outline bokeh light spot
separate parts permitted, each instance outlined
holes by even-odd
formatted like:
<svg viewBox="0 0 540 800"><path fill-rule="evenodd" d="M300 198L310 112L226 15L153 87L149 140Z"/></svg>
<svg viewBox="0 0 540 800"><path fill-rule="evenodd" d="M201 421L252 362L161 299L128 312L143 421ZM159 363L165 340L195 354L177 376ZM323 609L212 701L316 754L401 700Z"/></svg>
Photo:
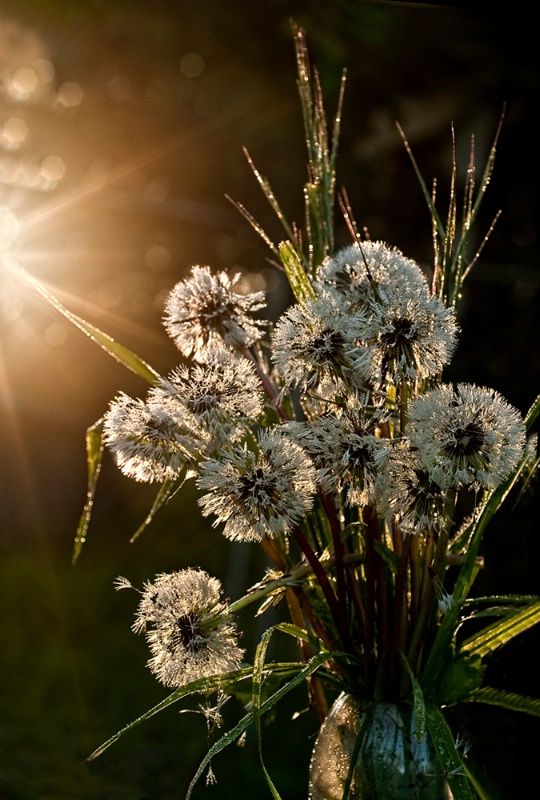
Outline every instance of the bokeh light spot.
<svg viewBox="0 0 540 800"><path fill-rule="evenodd" d="M75 82L68 81L62 84L58 89L57 94L57 98L60 104L61 104L65 107L73 107L78 105L81 103L83 96L83 91L80 85Z"/></svg>
<svg viewBox="0 0 540 800"><path fill-rule="evenodd" d="M0 136L0 145L7 150L14 150L21 146L25 139L28 133L28 126L24 119L16 117L11 117L6 120L2 126Z"/></svg>
<svg viewBox="0 0 540 800"><path fill-rule="evenodd" d="M161 245L153 245L146 251L145 258L146 264L151 271L156 272L160 272L166 270L170 264L171 258L169 250L165 247Z"/></svg>
<svg viewBox="0 0 540 800"><path fill-rule="evenodd" d="M192 78L199 77L204 70L205 66L204 60L200 54L196 53L187 53L180 59L180 69L183 75L188 78Z"/></svg>
<svg viewBox="0 0 540 800"><path fill-rule="evenodd" d="M57 156L50 155L43 159L40 166L40 172L42 177L47 183L56 185L57 183L61 181L64 176L66 169L63 159Z"/></svg>
<svg viewBox="0 0 540 800"><path fill-rule="evenodd" d="M11 79L11 88L13 96L21 100L25 100L34 92L38 85L38 76L35 70L29 67L21 67L15 71Z"/></svg>

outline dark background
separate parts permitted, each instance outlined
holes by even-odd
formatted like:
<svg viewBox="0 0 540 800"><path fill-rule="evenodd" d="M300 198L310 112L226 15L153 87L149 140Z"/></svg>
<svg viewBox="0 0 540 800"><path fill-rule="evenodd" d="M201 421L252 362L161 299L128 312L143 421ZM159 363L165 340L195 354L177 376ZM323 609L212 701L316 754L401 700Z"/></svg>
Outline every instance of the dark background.
<svg viewBox="0 0 540 800"><path fill-rule="evenodd" d="M266 285L273 318L289 302L285 288L267 262L269 252L225 198L226 193L245 204L276 238L281 234L241 152L245 144L261 172L268 176L288 218L301 220L305 161L290 19L305 28L313 61L318 65L329 111L334 112L342 67L348 73L337 184L346 187L358 223L427 267L432 261L430 219L419 186L393 122L400 120L428 184L437 176L440 211L446 208L451 160L451 123L455 127L461 187L473 132L480 174L505 103L506 111L495 170L477 226L479 243L499 207L503 213L466 287L460 313L461 345L447 377L494 387L525 413L539 390L538 148L536 32L527 12L420 3L247 1L0 0L0 201L28 223L18 239L18 261L75 311L134 349L163 374L177 364L177 352L160 325L164 295L195 263L242 271L255 288ZM106 456L88 541L78 565L71 566L72 541L86 492L84 434L119 390L142 396L147 387L91 343L26 287L4 273L0 279L0 800L166 800L182 796L206 748L203 716L179 713L175 706L142 725L91 765L84 758L102 741L167 695L146 669L146 644L129 630L138 596L113 591L114 578L125 574L136 586L160 572L198 565L222 579L227 596L236 597L260 576L263 565L256 547L228 543L201 520L191 489L173 501L135 544L128 542L153 500L153 490L122 478ZM471 743L470 755L497 797L512 800L535 774L539 724L529 717L472 706L452 712L452 727ZM477 591L538 593L538 500L527 496L516 510L510 505L483 542L487 563ZM305 695L300 691L264 731L268 767L284 799L305 798L310 743L317 724L307 713L290 723L291 711L305 707ZM214 761L218 787L196 789L195 797L239 798L268 795L251 737L243 751L233 747ZM533 632L507 646L490 664L490 683L539 696ZM247 615L241 622L250 654L257 632ZM227 717L233 722L242 710L231 702ZM344 225L338 224L339 243L348 243Z"/></svg>

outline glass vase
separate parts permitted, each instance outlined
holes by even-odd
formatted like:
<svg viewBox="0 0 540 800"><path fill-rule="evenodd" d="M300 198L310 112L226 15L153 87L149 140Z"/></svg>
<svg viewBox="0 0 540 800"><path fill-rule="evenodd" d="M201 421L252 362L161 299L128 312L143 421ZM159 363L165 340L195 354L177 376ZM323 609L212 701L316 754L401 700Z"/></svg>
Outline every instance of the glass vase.
<svg viewBox="0 0 540 800"><path fill-rule="evenodd" d="M378 703L364 704L350 694L342 694L336 700L322 725L314 746L310 767L309 788L309 800L342 800L345 787L361 726L364 721L366 725L361 745L357 753L347 800L452 800L453 796L441 768L430 736L427 730L419 743L416 735L412 708L405 704Z"/></svg>

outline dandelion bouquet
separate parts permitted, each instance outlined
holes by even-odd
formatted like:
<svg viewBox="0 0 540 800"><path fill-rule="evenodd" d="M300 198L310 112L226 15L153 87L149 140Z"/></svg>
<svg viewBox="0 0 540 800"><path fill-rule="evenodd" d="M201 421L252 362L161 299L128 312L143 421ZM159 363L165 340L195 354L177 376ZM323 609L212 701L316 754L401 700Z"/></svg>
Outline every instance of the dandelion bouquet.
<svg viewBox="0 0 540 800"><path fill-rule="evenodd" d="M113 355L152 383L145 400L118 394L103 418L88 433L89 495L76 540L77 556L86 534L104 444L125 476L160 485L148 522L188 479L197 485L200 510L231 541L259 543L268 558L268 573L242 598L225 603L219 582L198 567L156 576L142 587L133 630L146 635L151 655L148 667L173 694L97 749L95 757L130 728L179 699L194 693L228 695L249 688L251 700L240 722L212 745L188 791L188 797L215 755L254 725L262 759L260 718L290 691L303 682L321 722L332 717L331 702L340 692L360 714L349 743L337 742L348 759L339 776L328 779L337 746L312 765L311 798L484 797L449 730L441 708L465 701L486 702L540 715L540 701L483 686L485 656L540 620L540 600L528 597L470 598L470 590L482 563L480 547L486 526L514 485L531 477L538 463L531 429L540 408L539 398L524 419L497 391L471 384L443 382L443 371L453 357L459 334L456 311L465 277L479 254L468 261L468 239L493 168L496 139L478 188L472 158L459 215L454 164L447 222L443 223L403 136L431 213L435 260L430 282L417 264L394 247L361 235L344 192L338 201L352 238L349 245L337 250L334 243L335 165L343 91L330 135L317 74L311 69L302 32L295 31L296 56L308 154L304 229L288 222L266 179L249 163L285 232L284 241L275 244L243 205L235 204L270 247L278 267L285 271L296 302L274 323L263 320L264 293L241 294L236 276L200 265L172 289L165 306L164 325L186 362L165 378L104 334L48 299ZM376 763L373 754L380 709L411 730L407 745L412 753L429 736L437 780L420 776L420 758L412 754L399 790L391 789L396 758ZM251 658L239 645L237 614L249 605L261 613L274 604L287 609L290 621L268 626ZM282 663L265 659L273 635L291 636L299 643L298 659ZM272 797L281 797L262 763ZM117 588L134 587L122 577Z"/></svg>

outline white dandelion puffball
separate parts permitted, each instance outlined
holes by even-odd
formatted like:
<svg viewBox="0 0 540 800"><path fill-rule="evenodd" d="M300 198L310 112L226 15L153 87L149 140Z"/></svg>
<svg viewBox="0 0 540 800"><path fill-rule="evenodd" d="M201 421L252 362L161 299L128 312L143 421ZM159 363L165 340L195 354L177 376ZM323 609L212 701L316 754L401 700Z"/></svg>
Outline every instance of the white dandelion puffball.
<svg viewBox="0 0 540 800"><path fill-rule="evenodd" d="M141 482L163 481L177 477L200 447L200 441L185 426L185 417L182 409L178 404L149 402L132 398L122 393L112 401L104 419L104 442L110 449L120 470L127 476Z"/></svg>
<svg viewBox="0 0 540 800"><path fill-rule="evenodd" d="M294 525L298 524L311 509L315 490L315 470L309 458L301 448L278 430L263 431L258 438L258 451L251 450L245 445L238 445L224 453L221 460L209 460L201 464L201 476L197 481L199 488L208 492L199 499L204 516L212 515L216 517L214 524L224 523L223 535L232 540L259 541L266 536L272 538L281 533L288 533Z"/></svg>
<svg viewBox="0 0 540 800"><path fill-rule="evenodd" d="M355 243L340 250L332 256L327 256L319 268L316 282L327 291L338 296L341 301L349 304L353 310L363 309L367 307L375 295L384 298L387 292L406 289L412 292L423 291L428 289L425 277L419 266L412 260L405 257L398 248L388 246L382 242L365 241L361 243Z"/></svg>
<svg viewBox="0 0 540 800"><path fill-rule="evenodd" d="M293 306L284 313L277 324L272 339L272 353L276 369L288 386L308 392L316 390L330 381L356 389L365 389L369 379L371 367L371 355L368 349L358 344L358 331L365 322L361 314L343 314L337 302L327 294Z"/></svg>
<svg viewBox="0 0 540 800"><path fill-rule="evenodd" d="M236 438L262 414L264 408L262 387L250 361L221 346L214 346L208 350L208 358L204 364L196 364L190 368L181 366L150 390L148 396L154 403L166 406L170 403L176 404L183 409L186 427L200 432L200 439L205 441L205 452L210 453L225 443Z"/></svg>
<svg viewBox="0 0 540 800"><path fill-rule="evenodd" d="M213 274L208 266L193 266L191 277L176 284L166 300L164 323L165 328L183 355L202 362L206 360L208 346L220 342L233 349L244 349L260 339L262 334L261 330L265 323L251 317L252 313L265 307L264 292L259 292L243 295L235 292L234 287L240 278L240 273L231 277L224 271Z"/></svg>
<svg viewBox="0 0 540 800"><path fill-rule="evenodd" d="M134 632L144 632L152 655L148 665L153 674L167 687L179 687L197 679L238 669L245 652L237 646L237 632L226 605L221 600L221 583L202 570L186 569L177 572L160 574L151 582L145 583L133 627ZM118 588L130 586L129 582L119 579Z"/></svg>
<svg viewBox="0 0 540 800"><path fill-rule="evenodd" d="M493 489L509 476L523 454L526 440L525 427L519 412L494 390L480 387L470 384L460 383L455 387L443 385L418 398L410 405L407 433L412 445L417 448L421 461L436 479L440 476L456 488L463 485Z"/></svg>

